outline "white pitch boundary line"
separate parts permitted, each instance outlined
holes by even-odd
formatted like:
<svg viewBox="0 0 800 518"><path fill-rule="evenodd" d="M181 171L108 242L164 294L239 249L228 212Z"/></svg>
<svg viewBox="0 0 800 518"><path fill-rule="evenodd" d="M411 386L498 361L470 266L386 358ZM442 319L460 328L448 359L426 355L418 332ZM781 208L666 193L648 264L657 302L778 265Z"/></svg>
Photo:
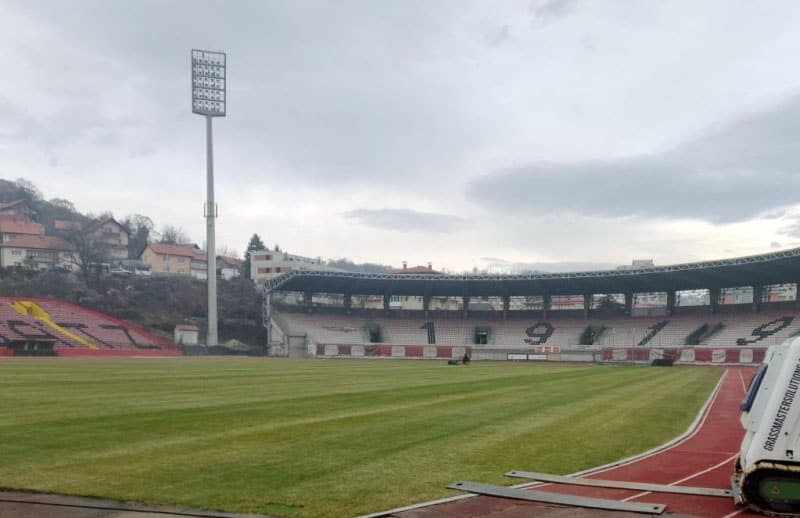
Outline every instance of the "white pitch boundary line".
<svg viewBox="0 0 800 518"><path fill-rule="evenodd" d="M579 471L566 476L582 477L607 471L614 468L624 466L650 457L661 452L669 450L687 441L697 433L706 419L713 404L716 400L722 386L729 372L729 368L726 368L722 376L693 421L682 434L661 445L636 455L593 468ZM474 497L480 495L469 493L396 508L364 515L360 515L355 518L378 518L393 514ZM544 487L552 483L529 482L510 486L510 488L521 489L532 487Z"/></svg>

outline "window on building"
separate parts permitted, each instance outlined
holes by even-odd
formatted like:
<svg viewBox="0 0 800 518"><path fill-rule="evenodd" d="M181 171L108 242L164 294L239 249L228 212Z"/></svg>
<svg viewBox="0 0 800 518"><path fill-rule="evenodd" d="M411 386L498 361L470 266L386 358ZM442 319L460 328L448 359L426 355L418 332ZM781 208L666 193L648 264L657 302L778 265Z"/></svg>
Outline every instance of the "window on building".
<svg viewBox="0 0 800 518"><path fill-rule="evenodd" d="M280 273L281 271L281 267L276 267L275 270L276 273Z"/></svg>
<svg viewBox="0 0 800 518"><path fill-rule="evenodd" d="M272 260L272 255L266 255L262 256L263 260L270 261Z"/></svg>
<svg viewBox="0 0 800 518"><path fill-rule="evenodd" d="M12 252L12 256L21 256L22 254L22 250L17 249L13 249Z"/></svg>
<svg viewBox="0 0 800 518"><path fill-rule="evenodd" d="M258 274L271 273L272 269L269 267L262 267L258 268Z"/></svg>

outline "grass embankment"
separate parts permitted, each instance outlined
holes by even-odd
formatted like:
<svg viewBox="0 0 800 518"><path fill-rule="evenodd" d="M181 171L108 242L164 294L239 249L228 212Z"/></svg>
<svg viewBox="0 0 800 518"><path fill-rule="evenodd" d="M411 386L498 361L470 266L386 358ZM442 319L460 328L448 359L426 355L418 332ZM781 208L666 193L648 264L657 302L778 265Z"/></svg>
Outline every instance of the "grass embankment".
<svg viewBox="0 0 800 518"><path fill-rule="evenodd" d="M720 369L613 367L472 362L467 368L426 361L304 361L249 359L174 358L170 359L13 359L0 362L0 486L268 514L305 517L355 515L451 494L443 487L458 478L510 485L502 473L510 469L567 473L607 462L653 447L684 431L721 375Z"/></svg>

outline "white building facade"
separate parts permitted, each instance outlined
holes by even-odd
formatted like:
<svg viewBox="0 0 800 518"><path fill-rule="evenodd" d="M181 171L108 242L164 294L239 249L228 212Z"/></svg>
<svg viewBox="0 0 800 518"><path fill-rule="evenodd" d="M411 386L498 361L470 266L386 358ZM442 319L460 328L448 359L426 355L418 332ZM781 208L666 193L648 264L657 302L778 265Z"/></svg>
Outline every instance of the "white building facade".
<svg viewBox="0 0 800 518"><path fill-rule="evenodd" d="M295 270L316 271L343 271L339 269L331 267L324 263L321 258L313 258L296 255L281 251L265 250L254 251L250 253L250 278L259 288L268 280L278 276Z"/></svg>

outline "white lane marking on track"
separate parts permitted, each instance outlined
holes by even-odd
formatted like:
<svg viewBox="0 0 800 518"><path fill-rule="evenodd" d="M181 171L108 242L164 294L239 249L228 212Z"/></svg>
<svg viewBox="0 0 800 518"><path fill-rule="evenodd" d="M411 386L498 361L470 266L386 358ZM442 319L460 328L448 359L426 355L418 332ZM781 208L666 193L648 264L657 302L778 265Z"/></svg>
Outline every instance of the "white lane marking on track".
<svg viewBox="0 0 800 518"><path fill-rule="evenodd" d="M680 484L687 481L707 473L715 470L723 466L733 460L738 456L738 452L717 464L688 476L673 482L669 483L670 486ZM647 491L626 498L621 501L629 501L652 493L651 491Z"/></svg>
<svg viewBox="0 0 800 518"><path fill-rule="evenodd" d="M747 393L747 387L742 374L742 370L743 369L739 368L739 375L744 393Z"/></svg>
<svg viewBox="0 0 800 518"><path fill-rule="evenodd" d="M728 514L722 517L723 518L730 518L738 515L748 510L748 508L743 508Z"/></svg>

